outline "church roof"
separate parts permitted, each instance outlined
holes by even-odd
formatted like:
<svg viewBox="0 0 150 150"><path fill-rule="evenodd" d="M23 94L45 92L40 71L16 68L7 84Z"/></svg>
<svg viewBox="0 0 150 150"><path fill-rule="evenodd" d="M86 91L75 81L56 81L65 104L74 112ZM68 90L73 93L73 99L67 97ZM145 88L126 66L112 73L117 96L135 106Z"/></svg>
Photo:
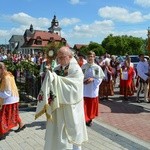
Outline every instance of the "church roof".
<svg viewBox="0 0 150 150"><path fill-rule="evenodd" d="M57 34L55 33L47 32L49 31L34 30L34 32L31 32L31 31L27 29L25 32L24 36L25 38L25 42L23 46L21 47L37 47L41 46L41 47L45 46L51 41L56 41L65 42L66 40ZM41 44L40 45L35 42L37 40L41 40Z"/></svg>
<svg viewBox="0 0 150 150"><path fill-rule="evenodd" d="M73 48L77 50L81 49L83 47L88 46L84 44L75 44Z"/></svg>

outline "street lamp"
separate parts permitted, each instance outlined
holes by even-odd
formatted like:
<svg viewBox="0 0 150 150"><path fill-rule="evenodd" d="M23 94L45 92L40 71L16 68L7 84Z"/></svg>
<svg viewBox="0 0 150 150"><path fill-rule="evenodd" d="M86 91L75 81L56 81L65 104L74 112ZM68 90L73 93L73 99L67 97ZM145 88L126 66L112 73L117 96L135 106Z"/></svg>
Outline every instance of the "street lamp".
<svg viewBox="0 0 150 150"><path fill-rule="evenodd" d="M148 41L147 39L148 43L147 48L149 56L150 56L150 27L148 27L148 32L147 37L148 35Z"/></svg>

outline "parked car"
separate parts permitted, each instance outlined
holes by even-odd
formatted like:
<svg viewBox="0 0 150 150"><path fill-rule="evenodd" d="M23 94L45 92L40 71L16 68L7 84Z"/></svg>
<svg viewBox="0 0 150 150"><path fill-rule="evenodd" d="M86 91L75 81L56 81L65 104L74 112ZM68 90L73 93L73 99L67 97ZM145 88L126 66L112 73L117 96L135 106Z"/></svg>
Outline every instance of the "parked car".
<svg viewBox="0 0 150 150"><path fill-rule="evenodd" d="M131 63L133 63L134 67L135 68L136 68L139 61L139 56L137 55L129 55L129 56L131 59Z"/></svg>
<svg viewBox="0 0 150 150"><path fill-rule="evenodd" d="M137 55L129 55L129 56L131 59L132 64L133 62L134 68L136 68L139 61L139 56ZM146 55L144 56L147 61L149 60L149 56Z"/></svg>
<svg viewBox="0 0 150 150"><path fill-rule="evenodd" d="M124 62L125 58L125 56L118 56L117 55L116 60L120 63Z"/></svg>

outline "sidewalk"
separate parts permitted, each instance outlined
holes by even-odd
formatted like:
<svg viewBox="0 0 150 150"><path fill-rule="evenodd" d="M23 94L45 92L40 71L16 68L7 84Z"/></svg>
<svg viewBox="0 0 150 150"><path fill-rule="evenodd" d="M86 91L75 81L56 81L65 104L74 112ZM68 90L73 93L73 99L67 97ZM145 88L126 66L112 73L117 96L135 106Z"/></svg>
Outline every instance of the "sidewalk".
<svg viewBox="0 0 150 150"><path fill-rule="evenodd" d="M101 101L99 112L99 116L95 119L92 127L87 127L88 130L89 140L88 142L83 144L82 150L150 150L150 103L135 103L135 98L133 97L127 102L122 101L120 95L110 97L109 101ZM26 124L27 128L19 133L14 133L15 128L10 132L9 137L8 135L4 141L0 141L0 150L43 150L44 144L44 140L46 119L44 115L35 121L34 118L36 106L30 106L25 108L20 108L20 112L22 118Z"/></svg>
<svg viewBox="0 0 150 150"><path fill-rule="evenodd" d="M145 141L150 142L150 103L146 103L144 102L140 103L140 104L135 102L135 97L130 98L130 100L126 102L127 101L122 101L120 97L118 98L114 98L110 99L107 101L102 101L100 107L100 116L102 116L95 119L100 122L104 122L120 130L128 133L140 139Z"/></svg>
<svg viewBox="0 0 150 150"><path fill-rule="evenodd" d="M94 122L93 126L90 128L91 127L86 128L88 129L89 140L88 142L83 144L83 150L149 150L150 148L150 144L147 142L132 135L128 134L128 133L123 131L118 128L114 127L110 124L108 124L104 123L105 119L101 113L102 116L97 118ZM26 124L27 128L19 133L16 133L12 130L5 140L1 141L0 142L0 150L43 150L44 143L45 127L45 116L43 116L37 120L35 122L34 117L35 111L35 107L31 107L29 108L22 108L20 112L23 119ZM103 109L104 104L101 104L101 109ZM122 120L121 117L120 120ZM14 130L16 129L15 127Z"/></svg>

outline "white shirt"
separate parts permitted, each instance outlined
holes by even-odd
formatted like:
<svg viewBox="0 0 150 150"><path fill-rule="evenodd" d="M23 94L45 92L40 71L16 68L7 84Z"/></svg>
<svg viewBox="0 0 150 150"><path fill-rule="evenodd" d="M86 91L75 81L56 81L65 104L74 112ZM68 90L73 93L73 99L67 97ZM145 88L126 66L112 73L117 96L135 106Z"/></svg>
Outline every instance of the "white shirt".
<svg viewBox="0 0 150 150"><path fill-rule="evenodd" d="M148 78L149 77L145 74L148 73L149 67L149 65L147 61L140 61L137 65L137 72L138 76L142 78L142 79L146 81Z"/></svg>
<svg viewBox="0 0 150 150"><path fill-rule="evenodd" d="M88 63L86 63L86 64L82 66L82 68L84 75L84 79L90 78L94 78L94 81L88 84L84 84L84 97L88 97L93 98L98 96L99 88L100 83L101 85L102 80L104 77L105 76L103 71L100 66L99 66L96 64L95 63L91 65Z"/></svg>

